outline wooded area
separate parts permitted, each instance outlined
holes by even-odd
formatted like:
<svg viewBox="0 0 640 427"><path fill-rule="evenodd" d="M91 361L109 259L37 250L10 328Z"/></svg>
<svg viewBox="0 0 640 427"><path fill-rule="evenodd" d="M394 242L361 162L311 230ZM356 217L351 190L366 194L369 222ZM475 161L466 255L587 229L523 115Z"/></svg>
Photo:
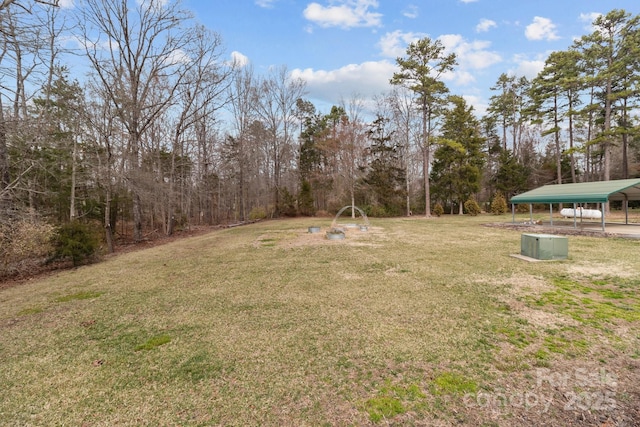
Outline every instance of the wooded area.
<svg viewBox="0 0 640 427"><path fill-rule="evenodd" d="M323 114L305 97L305 81L293 79L285 65L259 76L250 66L227 62L221 34L193 23L190 13L171 1L85 0L75 8L73 23L51 2L16 0L0 6L1 69L0 108L0 221L5 249L12 238L8 230L20 221L51 225L81 220L101 223L109 251L116 237L139 241L154 229L169 235L179 226L236 222L259 218L335 212L344 205L356 204L373 216L421 214L429 216L435 203L452 213L463 212L463 203L472 198L485 208L498 192L508 197L544 184L604 180L638 176L640 75L640 18L618 9L596 19L593 32L579 39L567 50L550 54L542 72L533 80L504 73L496 82L487 115L479 118L463 98L449 92L441 75L455 69L457 59L436 40L423 39L409 45L387 90L372 100L353 96ZM62 58L69 38L82 42L83 50L72 52L88 64L84 76L71 76Z"/></svg>

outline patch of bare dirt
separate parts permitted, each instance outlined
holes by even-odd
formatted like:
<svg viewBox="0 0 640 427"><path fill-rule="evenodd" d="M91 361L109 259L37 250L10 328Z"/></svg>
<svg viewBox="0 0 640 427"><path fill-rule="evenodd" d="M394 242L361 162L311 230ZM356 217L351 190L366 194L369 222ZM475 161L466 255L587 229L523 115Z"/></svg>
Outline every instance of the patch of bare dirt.
<svg viewBox="0 0 640 427"><path fill-rule="evenodd" d="M346 244L352 246L367 246L372 247L378 245L366 240L370 236L379 236L383 234L383 227L369 227L367 231L361 231L358 229L345 228L345 238L341 240L331 240L326 238L327 228L321 228L320 232L315 233L311 233L306 230L299 230L297 235L294 239L290 239L278 243L284 247L291 248L313 245L325 245Z"/></svg>
<svg viewBox="0 0 640 427"><path fill-rule="evenodd" d="M487 415L499 426L515 425L532 426L556 426L629 427L640 426L640 362L626 351L611 345L611 340L604 336L599 339L600 330L589 330L593 344L584 356L567 356L551 357L546 367L532 367L523 369L512 355L516 354L508 343L499 352L499 359L504 359L504 368L511 372L507 375L500 375L503 379L491 390L482 391L465 403L468 410L468 421L487 422ZM533 276L523 275L502 280L500 284L507 286L508 292L502 298L516 316L526 319L535 330L561 329L570 333L572 328L581 326L577 321L565 315L529 306L523 298L535 297L554 288L544 280ZM635 326L626 322L618 322L608 326L615 331L615 336L627 342L634 342ZM582 267L579 273L593 275L606 274L610 267L606 271L594 266L588 273Z"/></svg>
<svg viewBox="0 0 640 427"><path fill-rule="evenodd" d="M571 318L560 313L550 312L529 307L526 303L522 301L522 297L535 297L540 295L553 289L551 285L544 280L530 275L521 275L496 282L500 285L507 285L508 289L508 293L502 298L502 302L508 306L510 310L537 327L544 328L556 328L566 326L574 326L579 323Z"/></svg>

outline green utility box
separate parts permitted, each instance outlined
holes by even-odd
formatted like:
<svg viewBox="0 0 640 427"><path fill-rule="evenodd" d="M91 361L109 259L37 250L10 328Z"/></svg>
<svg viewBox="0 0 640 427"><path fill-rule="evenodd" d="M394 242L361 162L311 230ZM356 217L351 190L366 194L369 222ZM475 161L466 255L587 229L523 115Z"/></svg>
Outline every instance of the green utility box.
<svg viewBox="0 0 640 427"><path fill-rule="evenodd" d="M541 234L522 234L521 239L521 255L540 260L545 260L566 259L568 256L568 238L561 236Z"/></svg>

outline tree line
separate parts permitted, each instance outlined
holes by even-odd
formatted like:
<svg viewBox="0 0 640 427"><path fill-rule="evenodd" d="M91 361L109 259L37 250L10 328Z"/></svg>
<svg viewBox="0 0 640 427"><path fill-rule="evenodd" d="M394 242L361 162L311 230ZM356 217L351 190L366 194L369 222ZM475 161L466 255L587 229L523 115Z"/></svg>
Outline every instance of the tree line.
<svg viewBox="0 0 640 427"><path fill-rule="evenodd" d="M389 90L370 100L354 95L323 113L306 97L306 86L283 66L259 76L250 66L227 61L221 35L193 22L191 14L176 3L157 0L83 0L71 14L63 13L54 1L5 1L0 9L0 209L1 237L8 248L8 225L23 221L54 225L77 221L100 223L107 249L112 252L115 238L142 240L150 233L171 234L179 227L237 222L259 218L330 213L354 203L371 215L430 215L435 204L452 213L462 213L468 199L486 207L497 193L507 197L544 184L616 179L638 176L640 42L639 17L617 9L595 19L592 33L577 39L569 49L549 54L543 70L533 79L503 73L496 81L487 114L480 118L463 97L450 93L442 77L457 67L456 55L446 52L439 40L424 38L409 45L389 83ZM74 79L64 61L71 54L82 57L84 80ZM72 38L82 46L69 53L66 46Z"/></svg>

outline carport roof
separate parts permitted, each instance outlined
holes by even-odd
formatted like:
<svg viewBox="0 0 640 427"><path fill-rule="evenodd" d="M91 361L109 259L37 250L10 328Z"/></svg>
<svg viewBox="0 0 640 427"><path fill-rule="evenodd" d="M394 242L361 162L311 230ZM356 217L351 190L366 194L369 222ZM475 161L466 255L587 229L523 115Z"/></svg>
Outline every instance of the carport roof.
<svg viewBox="0 0 640 427"><path fill-rule="evenodd" d="M515 196L511 198L510 202L514 204L531 203L604 203L608 201L629 200L640 200L640 179L631 179L578 183L547 185Z"/></svg>

